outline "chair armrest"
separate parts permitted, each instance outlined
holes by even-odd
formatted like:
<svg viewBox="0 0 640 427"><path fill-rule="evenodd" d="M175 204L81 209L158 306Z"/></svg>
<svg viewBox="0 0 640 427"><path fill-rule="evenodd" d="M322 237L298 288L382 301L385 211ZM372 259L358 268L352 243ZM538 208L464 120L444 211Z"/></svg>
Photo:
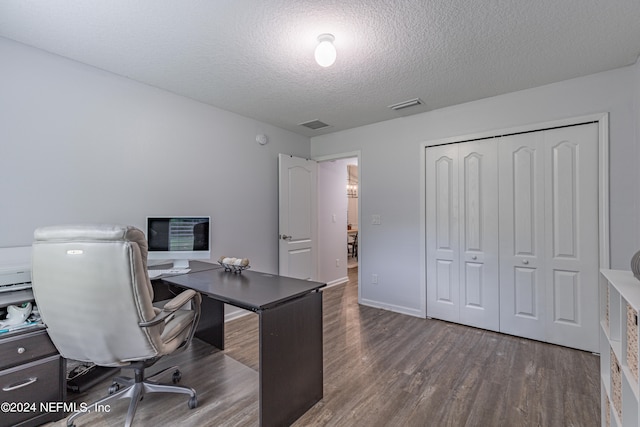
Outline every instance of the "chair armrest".
<svg viewBox="0 0 640 427"><path fill-rule="evenodd" d="M161 312L157 314L154 318L148 321L144 322L139 322L139 326L143 327L147 327L154 326L165 321L168 318L176 311L185 304L197 296L199 294L195 291L190 289L182 292L167 302L164 306Z"/></svg>
<svg viewBox="0 0 640 427"><path fill-rule="evenodd" d="M164 305L163 310L164 311L174 312L196 296L197 292L191 289L189 289L182 292L170 300Z"/></svg>

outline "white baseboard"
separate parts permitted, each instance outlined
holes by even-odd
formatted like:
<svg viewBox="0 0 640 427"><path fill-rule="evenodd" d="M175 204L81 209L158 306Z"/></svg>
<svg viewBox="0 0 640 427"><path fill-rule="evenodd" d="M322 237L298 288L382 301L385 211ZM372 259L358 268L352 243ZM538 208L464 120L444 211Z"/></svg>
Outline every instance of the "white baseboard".
<svg viewBox="0 0 640 427"><path fill-rule="evenodd" d="M247 315L252 314L252 312L250 311L234 307L234 311L227 313L225 313L224 320L225 323L233 320L238 319Z"/></svg>
<svg viewBox="0 0 640 427"><path fill-rule="evenodd" d="M324 289L334 286L335 286L348 282L348 277L344 277L328 282L327 285Z"/></svg>
<svg viewBox="0 0 640 427"><path fill-rule="evenodd" d="M365 299L361 299L360 304L371 307L376 308L384 309L389 311L421 318L427 317L418 309L401 306Z"/></svg>

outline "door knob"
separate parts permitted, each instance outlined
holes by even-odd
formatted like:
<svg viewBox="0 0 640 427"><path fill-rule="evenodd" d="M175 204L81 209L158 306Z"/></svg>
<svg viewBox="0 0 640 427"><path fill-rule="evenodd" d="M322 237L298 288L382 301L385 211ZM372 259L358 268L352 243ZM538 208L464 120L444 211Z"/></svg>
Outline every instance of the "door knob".
<svg viewBox="0 0 640 427"><path fill-rule="evenodd" d="M284 235L284 234L280 236L282 240L291 240L292 238L292 236Z"/></svg>
<svg viewBox="0 0 640 427"><path fill-rule="evenodd" d="M527 265L528 263L529 265L529 261L525 259L524 261L523 259L523 264Z"/></svg>
<svg viewBox="0 0 640 427"><path fill-rule="evenodd" d="M471 257L473 261L474 260L477 260L477 256L475 255Z"/></svg>

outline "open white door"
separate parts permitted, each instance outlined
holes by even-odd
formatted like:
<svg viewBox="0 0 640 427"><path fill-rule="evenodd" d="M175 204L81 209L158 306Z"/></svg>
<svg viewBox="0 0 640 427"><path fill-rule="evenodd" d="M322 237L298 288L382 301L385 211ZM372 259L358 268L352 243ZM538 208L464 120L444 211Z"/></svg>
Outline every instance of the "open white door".
<svg viewBox="0 0 640 427"><path fill-rule="evenodd" d="M316 280L317 272L317 238L316 234L317 200L317 162L312 160L299 158L279 153L279 275L310 280Z"/></svg>

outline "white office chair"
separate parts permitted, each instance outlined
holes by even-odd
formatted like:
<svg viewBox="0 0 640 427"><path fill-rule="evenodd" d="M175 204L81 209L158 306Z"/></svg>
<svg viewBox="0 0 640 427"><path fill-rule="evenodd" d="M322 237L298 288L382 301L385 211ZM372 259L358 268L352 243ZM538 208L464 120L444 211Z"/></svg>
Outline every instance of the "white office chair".
<svg viewBox="0 0 640 427"><path fill-rule="evenodd" d="M51 339L62 356L74 360L94 363L98 366L132 368L135 375L134 379L118 377L110 389L110 395L95 404L103 404L112 399L131 397L125 425L131 426L138 403L145 393L160 392L184 393L190 396L188 406L193 409L197 406L196 392L192 388L176 385L166 385L144 378L144 370L163 356L185 348L192 339L199 318L201 297L193 290L185 291L166 303L162 309L153 307L153 290L147 274L147 243L143 232L133 227L114 225L72 225L39 228L35 231L32 256L32 284L36 302ZM83 413L78 411L67 419L67 426L73 426L75 418ZM173 377L174 384L180 380L180 373L176 370Z"/></svg>

